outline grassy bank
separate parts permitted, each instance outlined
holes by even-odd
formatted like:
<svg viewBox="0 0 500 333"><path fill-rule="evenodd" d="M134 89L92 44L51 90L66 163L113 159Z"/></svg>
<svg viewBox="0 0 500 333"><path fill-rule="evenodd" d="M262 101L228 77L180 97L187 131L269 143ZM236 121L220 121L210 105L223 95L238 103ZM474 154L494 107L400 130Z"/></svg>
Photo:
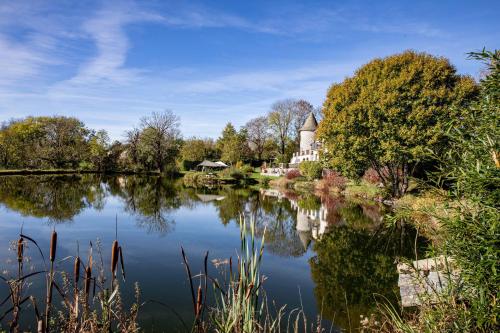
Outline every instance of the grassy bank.
<svg viewBox="0 0 500 333"><path fill-rule="evenodd" d="M356 182L352 181L348 181L344 184L337 186L329 184L321 180L308 180L303 177L299 177L291 179L287 179L286 177L281 177L270 180L269 185L272 187L280 189L291 189L301 193L313 193L317 191L324 193L330 193L336 195L342 195L346 197L363 199L377 201L383 201L385 193L383 188L365 181Z"/></svg>

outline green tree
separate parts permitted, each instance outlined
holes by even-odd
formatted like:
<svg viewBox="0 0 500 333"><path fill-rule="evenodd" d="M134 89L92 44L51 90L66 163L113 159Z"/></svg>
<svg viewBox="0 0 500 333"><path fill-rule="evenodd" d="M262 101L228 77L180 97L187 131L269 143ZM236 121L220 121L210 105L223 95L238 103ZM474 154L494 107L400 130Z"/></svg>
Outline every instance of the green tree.
<svg viewBox="0 0 500 333"><path fill-rule="evenodd" d="M193 137L184 141L181 150L180 155L184 169L187 170L191 169L201 162L206 159L214 159L218 157L214 141L208 138L205 139Z"/></svg>
<svg viewBox="0 0 500 333"><path fill-rule="evenodd" d="M321 178L322 174L323 167L322 166L319 162L315 161L304 161L299 164L300 173L304 176L310 181Z"/></svg>
<svg viewBox="0 0 500 333"><path fill-rule="evenodd" d="M89 142L89 149L90 161L94 169L99 170L105 170L105 163L108 155L109 143L109 136L105 130L101 130L91 135Z"/></svg>
<svg viewBox="0 0 500 333"><path fill-rule="evenodd" d="M229 122L223 130L221 137L218 139L216 144L217 148L221 153L221 159L226 162L233 164L248 159L250 147L249 149L247 142L247 132L244 128L237 132L233 125Z"/></svg>
<svg viewBox="0 0 500 333"><path fill-rule="evenodd" d="M21 120L14 120L2 127L0 137L1 155L4 167L15 168L46 168L50 167L61 168L75 168L88 156L88 141L90 132L81 121L75 118L67 117L28 117Z"/></svg>
<svg viewBox="0 0 500 333"><path fill-rule="evenodd" d="M353 77L345 79L342 83L334 84L329 90L323 109L324 118L320 123L318 131L319 138L324 141L326 149L324 154L331 166L339 169L350 176L359 176L369 167L373 167L377 172L394 197L399 197L404 194L408 187L408 180L418 164L426 160L428 148L439 151L446 150L445 126L449 119L458 119L463 116L462 111L477 95L478 87L472 78L458 75L447 59L410 51L380 59L376 59L358 69Z"/></svg>

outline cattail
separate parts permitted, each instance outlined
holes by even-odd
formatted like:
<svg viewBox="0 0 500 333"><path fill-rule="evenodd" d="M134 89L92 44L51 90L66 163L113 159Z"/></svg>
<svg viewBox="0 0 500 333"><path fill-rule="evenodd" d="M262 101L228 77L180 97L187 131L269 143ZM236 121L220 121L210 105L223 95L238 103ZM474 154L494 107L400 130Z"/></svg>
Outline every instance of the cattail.
<svg viewBox="0 0 500 333"><path fill-rule="evenodd" d="M202 307L202 289L200 285L198 288L197 297L196 308L196 312L195 314L197 318L200 315Z"/></svg>
<svg viewBox="0 0 500 333"><path fill-rule="evenodd" d="M52 233L50 245L50 261L53 262L54 262L56 253L57 241L57 232L54 230Z"/></svg>
<svg viewBox="0 0 500 333"><path fill-rule="evenodd" d="M24 239L21 237L18 241L17 248L18 261L20 264L23 260L24 246Z"/></svg>
<svg viewBox="0 0 500 333"><path fill-rule="evenodd" d="M80 275L80 267L81 261L79 256L78 255L75 259L74 266L74 276L75 288L76 288L79 281Z"/></svg>
<svg viewBox="0 0 500 333"><path fill-rule="evenodd" d="M84 292L87 300L90 292L90 287L92 271L90 266L87 266L86 270L85 271L85 281Z"/></svg>
<svg viewBox="0 0 500 333"><path fill-rule="evenodd" d="M118 244L117 240L115 240L112 245L111 262L111 268L112 276L115 277L116 277L116 271L118 260L118 256L119 252L118 248Z"/></svg>
<svg viewBox="0 0 500 333"><path fill-rule="evenodd" d="M125 274L124 261L123 257L122 248L123 247L119 246L119 250L120 262L122 275L124 280L125 280Z"/></svg>
<svg viewBox="0 0 500 333"><path fill-rule="evenodd" d="M247 301L249 298L251 293L254 286L254 284L255 283L251 282L248 287L245 298Z"/></svg>

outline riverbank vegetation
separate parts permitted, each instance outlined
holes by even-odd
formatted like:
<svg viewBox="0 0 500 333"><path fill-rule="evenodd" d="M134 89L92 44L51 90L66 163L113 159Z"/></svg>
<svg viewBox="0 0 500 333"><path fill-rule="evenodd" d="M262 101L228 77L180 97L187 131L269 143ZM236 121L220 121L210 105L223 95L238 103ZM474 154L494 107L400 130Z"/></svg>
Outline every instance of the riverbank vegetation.
<svg viewBox="0 0 500 333"><path fill-rule="evenodd" d="M456 263L458 278L452 281L446 290L411 311L400 310L399 306L381 301L380 315L384 319L374 326L373 331L402 332L491 332L500 330L499 322L500 220L500 194L499 129L500 53L485 51L471 54L471 58L484 61L487 69L478 86L471 78L458 75L447 60L413 52L409 52L373 61L359 69L353 77L332 86L323 109L324 117L319 126L319 135L326 147L322 162L308 162L300 171L290 171L284 177L272 182L274 186L309 191L315 190L334 191L346 195L372 196L394 206L390 221L413 223L420 232L432 239L434 245L429 255L443 255ZM312 172L311 163L334 169L330 175Z"/></svg>
<svg viewBox="0 0 500 333"><path fill-rule="evenodd" d="M454 260L459 270L457 279L452 280L446 291L439 295L438 302L425 301L417 312L402 312L395 307L383 305L381 311L387 321L376 329L380 331L417 332L492 332L500 330L499 318L500 276L500 165L498 158L500 132L498 124L500 124L500 51L491 52L485 51L471 54L472 58L484 61L487 66L487 73L481 81L480 99L461 112L463 117L450 120L445 136L449 143L450 149L443 154L432 154L439 162L436 172L429 174L435 196L440 196L442 200L433 200L434 205L427 203L422 206L444 207L436 213L431 210L414 207L409 208L416 214L409 215L409 222L423 218L436 226L441 243L434 250L434 254L442 254ZM419 202L425 201L425 196L419 196Z"/></svg>

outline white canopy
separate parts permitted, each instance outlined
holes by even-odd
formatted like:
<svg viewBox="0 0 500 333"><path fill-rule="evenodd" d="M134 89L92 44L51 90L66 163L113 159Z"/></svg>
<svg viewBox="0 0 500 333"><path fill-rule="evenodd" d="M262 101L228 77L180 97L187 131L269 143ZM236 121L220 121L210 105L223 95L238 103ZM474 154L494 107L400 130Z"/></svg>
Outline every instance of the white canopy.
<svg viewBox="0 0 500 333"><path fill-rule="evenodd" d="M222 167L228 167L228 165L221 161L218 161L214 163L217 164L221 166Z"/></svg>

